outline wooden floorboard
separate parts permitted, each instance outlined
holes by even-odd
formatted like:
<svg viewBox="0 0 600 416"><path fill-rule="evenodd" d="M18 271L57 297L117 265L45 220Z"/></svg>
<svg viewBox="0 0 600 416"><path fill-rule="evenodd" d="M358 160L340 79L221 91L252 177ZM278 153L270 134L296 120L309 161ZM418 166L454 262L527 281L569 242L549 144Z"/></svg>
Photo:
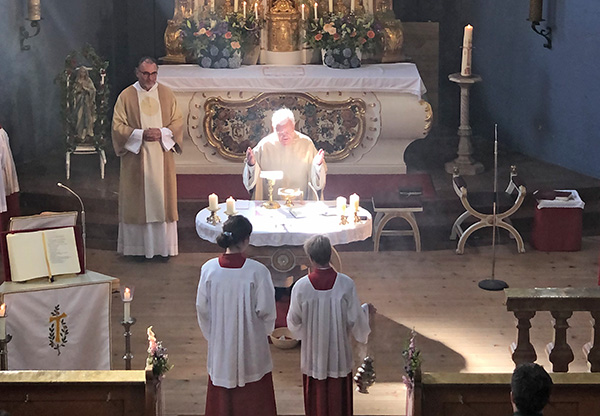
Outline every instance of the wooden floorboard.
<svg viewBox="0 0 600 416"><path fill-rule="evenodd" d="M466 254L459 256L452 250L424 252L341 252L344 268L355 280L361 301L374 303L378 309L374 331L369 347L375 358L377 381L368 395L355 394L355 415L404 415L403 361L400 353L413 327L417 334L417 345L422 350L424 371L477 372L512 372L513 366L508 349L516 334L514 317L506 311L503 292L487 292L478 288L477 281L490 277L492 249L485 247L468 247ZM133 368L143 368L146 348L145 330L150 324L168 349L173 368L164 380L165 411L166 416L203 414L206 390L206 344L196 322L194 303L200 265L215 253L185 253L167 262L149 261L138 262L118 256L112 251L90 250L88 256L89 269L121 278L122 284L135 285L135 298L130 311L137 321L133 328ZM535 251L528 246L526 254L517 254L513 244L497 247L496 277L507 281L511 287L592 287L597 285L599 237L585 237L582 251L571 253L547 253ZM299 415L303 413L301 380L299 369L299 349L281 350L272 347L274 383L279 415ZM590 338L591 331L589 314L577 313L570 319L569 340L576 356L570 371L588 371L581 348ZM550 314L541 313L532 320L531 338L539 357L538 362L550 368L543 349L553 336ZM123 312L118 293L112 297L112 327L113 369L123 368L124 339L120 321Z"/></svg>

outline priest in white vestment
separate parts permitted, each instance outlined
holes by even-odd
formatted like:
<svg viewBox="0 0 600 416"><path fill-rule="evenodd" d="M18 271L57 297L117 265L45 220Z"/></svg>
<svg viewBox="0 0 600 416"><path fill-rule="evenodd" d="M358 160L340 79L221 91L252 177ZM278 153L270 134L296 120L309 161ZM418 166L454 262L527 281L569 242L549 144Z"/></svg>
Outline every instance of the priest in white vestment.
<svg viewBox="0 0 600 416"><path fill-rule="evenodd" d="M283 171L283 178L275 183L274 189L283 188L299 189L303 192L305 199L317 199L316 191L322 190L325 186L327 169L324 160L324 153L322 149L318 151L309 137L295 130L295 119L292 111L285 107L276 111L272 117L273 132L261 140L254 149L248 148L246 154L246 160L243 173L243 179L246 189L253 194L253 200L264 200L268 198L266 180L260 179L260 171Z"/></svg>
<svg viewBox="0 0 600 416"><path fill-rule="evenodd" d="M16 169L13 158L9 142L9 137L6 131L0 125L0 175L2 175L0 182L0 218L2 231L7 231L10 217L20 215L19 200L19 187Z"/></svg>
<svg viewBox="0 0 600 416"><path fill-rule="evenodd" d="M153 58L143 57L136 68L137 82L123 91L118 97L114 110L112 129L113 146L121 161L120 170L118 252L127 256L144 256L148 259L158 255L167 258L178 254L177 225L178 220L176 178L173 153L181 153L183 126L182 117L178 109L175 97L171 90L157 82L158 65Z"/></svg>
<svg viewBox="0 0 600 416"><path fill-rule="evenodd" d="M350 335L361 343L366 343L370 332L369 313L375 312L375 308L370 304L360 304L354 283L349 276L335 271L330 264L332 248L328 237L318 235L310 238L304 245L311 267L311 272L297 281L292 289L290 305L287 317L287 325L294 337L301 341L301 369L303 377L305 416L353 416L352 388L352 369L353 359Z"/></svg>

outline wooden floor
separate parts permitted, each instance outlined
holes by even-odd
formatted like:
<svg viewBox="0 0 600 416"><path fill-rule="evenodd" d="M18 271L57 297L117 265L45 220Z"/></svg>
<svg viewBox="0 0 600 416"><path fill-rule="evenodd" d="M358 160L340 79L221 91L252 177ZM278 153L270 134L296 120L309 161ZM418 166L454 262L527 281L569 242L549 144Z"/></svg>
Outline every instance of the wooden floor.
<svg viewBox="0 0 600 416"><path fill-rule="evenodd" d="M355 280L361 301L373 303L378 309L373 336L369 344L369 351L375 358L377 381L368 395L355 394L355 415L403 415L405 409L401 352L412 328L417 332L417 346L422 350L424 371L473 372L512 372L513 366L508 349L516 334L514 316L506 311L503 292L487 292L478 288L477 281L490 277L492 249L487 247L468 247L466 254L460 256L449 250L421 252L341 252L344 268ZM175 365L164 381L165 415L200 415L204 413L206 386L206 344L196 322L194 303L200 265L215 253L184 253L168 262L150 261L138 262L118 256L112 251L90 250L88 257L89 269L121 278L122 284L135 285L135 296L131 313L138 321L133 327L133 368L142 368L145 360L145 329L152 324L157 336L169 350L170 362ZM548 253L535 251L528 246L526 254L516 254L515 245L508 244L497 247L496 277L504 280L512 287L592 287L597 285L599 237L584 237L582 251L571 253ZM274 382L279 415L303 415L301 380L299 370L299 349L281 350L272 347ZM590 339L590 317L576 312L570 322L569 339L576 356L570 371L588 371L580 348ZM543 349L553 335L549 314L541 314L532 320L532 341L539 355L538 362L551 368ZM112 329L113 369L123 368L124 340L119 322L123 312L118 294L113 294Z"/></svg>

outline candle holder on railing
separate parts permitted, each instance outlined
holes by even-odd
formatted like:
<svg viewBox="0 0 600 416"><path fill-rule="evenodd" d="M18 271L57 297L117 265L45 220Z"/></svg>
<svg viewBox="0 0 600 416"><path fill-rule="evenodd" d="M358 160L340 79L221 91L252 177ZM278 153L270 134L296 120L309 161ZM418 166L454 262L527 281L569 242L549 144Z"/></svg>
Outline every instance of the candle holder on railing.
<svg viewBox="0 0 600 416"><path fill-rule="evenodd" d="M208 223L214 226L215 225L220 223L221 221L220 217L216 214L219 210L219 208L215 209L208 207L210 208L208 208L211 213L207 219L206 218L207 223Z"/></svg>
<svg viewBox="0 0 600 416"><path fill-rule="evenodd" d="M125 346L125 353L123 357L125 361L125 370L131 370L131 362L133 355L131 352L131 326L135 324L136 320L135 318L131 317L130 308L134 293L134 287L132 286L128 287L124 286L120 288L121 297L124 307L124 315L121 324L124 328Z"/></svg>

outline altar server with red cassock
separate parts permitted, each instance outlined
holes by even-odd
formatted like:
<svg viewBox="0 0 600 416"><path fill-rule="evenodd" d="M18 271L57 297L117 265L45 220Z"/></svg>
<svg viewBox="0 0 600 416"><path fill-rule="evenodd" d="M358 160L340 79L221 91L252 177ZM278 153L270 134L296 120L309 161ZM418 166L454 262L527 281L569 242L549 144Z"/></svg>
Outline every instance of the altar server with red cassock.
<svg viewBox="0 0 600 416"><path fill-rule="evenodd" d="M316 192L325 188L327 167L324 161L324 150L317 150L312 140L307 136L295 130L295 118L293 112L285 107L274 112L272 118L272 124L273 132L262 139L254 149L248 148L246 154L246 161L243 173L243 179L246 189L251 192L254 200L263 200L268 199L266 181L260 178L260 171L283 171L283 178L275 184L275 188L296 189L303 191L305 199L316 199L314 193L310 188L309 182Z"/></svg>
<svg viewBox="0 0 600 416"><path fill-rule="evenodd" d="M366 343L370 332L369 313L375 312L371 304L360 304L354 283L351 278L344 274L336 272L330 265L331 245L327 237L318 235L311 238L305 243L304 248L311 264L311 272L297 281L292 290L290 308L287 317L287 325L293 336L301 341L301 369L303 377L305 412L306 416L351 416L353 412L352 392L353 388L352 370L353 360L350 336L352 335L358 342Z"/></svg>
<svg viewBox="0 0 600 416"><path fill-rule="evenodd" d="M208 343L207 369L209 377L205 412L205 416L277 416L272 377L272 363L267 336L273 331L276 317L275 294L270 272L263 264L245 257L244 253L248 246L252 227L248 219L240 215L229 217L223 225L223 231L216 242L227 251L223 255L208 261L202 266L196 301L197 317L201 330Z"/></svg>

